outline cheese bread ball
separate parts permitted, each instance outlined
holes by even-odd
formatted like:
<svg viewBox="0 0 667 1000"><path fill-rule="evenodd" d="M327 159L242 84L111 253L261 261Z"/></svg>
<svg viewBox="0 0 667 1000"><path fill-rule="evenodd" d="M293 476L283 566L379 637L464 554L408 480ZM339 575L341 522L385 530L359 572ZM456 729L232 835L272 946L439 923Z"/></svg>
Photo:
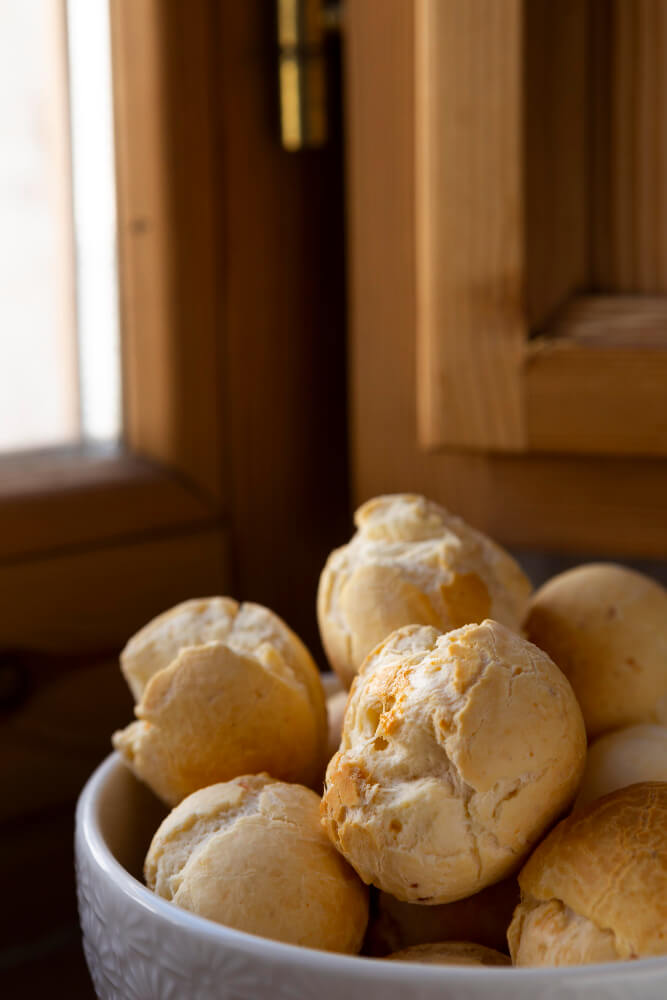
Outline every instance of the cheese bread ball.
<svg viewBox="0 0 667 1000"><path fill-rule="evenodd" d="M319 797L304 787L275 781L265 774L243 776L199 790L180 803L165 819L154 836L145 861L146 884L160 896L193 913L240 930L286 942L331 951L351 953L359 952L368 916L367 889L328 840L319 822Z"/></svg>
<svg viewBox="0 0 667 1000"><path fill-rule="evenodd" d="M636 784L609 794L561 822L537 848L518 876L523 900L517 908L507 937L515 966L560 966L646 957L667 954L667 783L648 782Z"/></svg>
<svg viewBox="0 0 667 1000"><path fill-rule="evenodd" d="M457 901L440 905L425 905L400 901L387 893L380 892L372 899L371 910L364 948L365 953L378 956L424 944L459 938L501 951L506 949L506 935L515 908L520 899L517 879L511 878L492 885L478 893Z"/></svg>
<svg viewBox="0 0 667 1000"><path fill-rule="evenodd" d="M525 626L528 638L547 652L569 679L581 706L590 740L609 730L641 722L658 722L667 708L667 589L640 573L614 564L588 564L565 572L551 579L534 594Z"/></svg>
<svg viewBox="0 0 667 1000"><path fill-rule="evenodd" d="M113 735L113 744L133 771L168 805L174 805L197 789L247 773L267 771L277 778L318 787L326 761L327 720L324 696L318 670L302 643L275 614L260 606L244 604L237 611L226 640L184 647L163 667L152 674L135 709L138 720Z"/></svg>
<svg viewBox="0 0 667 1000"><path fill-rule="evenodd" d="M589 747L584 775L575 804L575 809L580 809L596 799L612 791L643 781L667 781L667 727L653 724L640 724L604 734Z"/></svg>
<svg viewBox="0 0 667 1000"><path fill-rule="evenodd" d="M464 898L511 874L543 832L574 797L583 771L586 745L582 716L568 681L544 653L498 622L486 621L444 634L429 626L410 625L394 632L368 656L350 691L340 750L328 764L322 810L329 837L366 881L404 901L437 904Z"/></svg>
<svg viewBox="0 0 667 1000"><path fill-rule="evenodd" d="M470 966L507 966L511 964L510 960L507 956L489 948L467 941L446 941L444 942L423 944L408 948L387 956L389 960L407 961L425 964L463 965Z"/></svg>
<svg viewBox="0 0 667 1000"><path fill-rule="evenodd" d="M331 553L320 578L317 601L317 614L321 637L329 662L347 688L366 655L393 630L408 624L425 624L446 631L491 617L517 630L525 614L532 586L513 559L503 549L439 505L415 494L380 496L361 505L354 518L357 531L349 543Z"/></svg>
<svg viewBox="0 0 667 1000"><path fill-rule="evenodd" d="M157 616L147 624L128 641L120 656L121 668L136 702L140 701L147 683L156 672L169 666L183 648L218 641L224 642L238 653L253 653L261 643L267 642L276 648L287 663L308 674L313 661L300 640L277 615L265 607L249 602L241 603L229 597L211 597L187 600Z"/></svg>

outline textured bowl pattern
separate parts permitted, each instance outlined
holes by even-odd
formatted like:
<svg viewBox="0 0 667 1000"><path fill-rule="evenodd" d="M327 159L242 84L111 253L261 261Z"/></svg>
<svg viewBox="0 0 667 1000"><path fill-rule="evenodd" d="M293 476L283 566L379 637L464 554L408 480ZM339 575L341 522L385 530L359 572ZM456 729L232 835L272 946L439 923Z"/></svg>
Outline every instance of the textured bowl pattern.
<svg viewBox="0 0 667 1000"><path fill-rule="evenodd" d="M153 895L131 872L138 872L151 832L160 820L160 808L114 754L96 770L82 793L77 810L75 843L78 896L84 949L97 996L102 1000L331 1000L368 1000L379 995L385 1000L409 997L415 1000L605 1000L663 1000L667 994L667 958L564 969L455 968L398 963L332 954L266 940L198 918Z"/></svg>

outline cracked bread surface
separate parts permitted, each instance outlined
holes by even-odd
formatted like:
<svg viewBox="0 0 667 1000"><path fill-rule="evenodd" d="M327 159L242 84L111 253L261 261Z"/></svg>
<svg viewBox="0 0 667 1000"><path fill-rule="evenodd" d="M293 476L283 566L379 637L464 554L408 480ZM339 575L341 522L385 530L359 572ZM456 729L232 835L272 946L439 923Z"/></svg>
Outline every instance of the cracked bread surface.
<svg viewBox="0 0 667 1000"><path fill-rule="evenodd" d="M187 600L155 617L129 640L120 655L121 669L136 701L140 701L146 686L154 674L170 665L184 647L203 645L215 641L223 642L240 655L253 653L265 643L277 650L290 670L303 678L310 687L315 686L310 678L314 665L311 655L299 638L278 615L261 605L251 602L240 603L232 598L217 596Z"/></svg>
<svg viewBox="0 0 667 1000"><path fill-rule="evenodd" d="M154 836L145 860L145 881L157 894L196 914L241 930L286 942L338 952L358 953L368 919L368 890L328 840L319 822L319 798L315 793L299 785L277 782L267 774L252 774L202 789L186 798L165 819Z"/></svg>
<svg viewBox="0 0 667 1000"><path fill-rule="evenodd" d="M326 760L328 729L324 693L317 668L302 642L269 610L257 605L233 603L237 610L226 639L181 647L176 656L150 676L135 710L137 721L113 735L112 742L132 771L170 806L197 789L247 773L267 771L278 779L314 786L319 785ZM165 660L172 654L170 645Z"/></svg>
<svg viewBox="0 0 667 1000"><path fill-rule="evenodd" d="M514 559L502 548L439 505L419 495L401 494L376 497L362 505L355 514L356 533L350 542L331 553L321 575L317 599L317 614L322 641L330 663L347 688L366 655L391 632L402 626L416 623L433 626L444 631L492 617L518 630L526 611L532 587Z"/></svg>
<svg viewBox="0 0 667 1000"><path fill-rule="evenodd" d="M549 965L569 965L606 960L639 958L667 954L667 782L643 782L610 793L562 821L535 850L519 874L522 899L507 933L514 964Z"/></svg>
<svg viewBox="0 0 667 1000"><path fill-rule="evenodd" d="M498 622L486 621L444 634L429 626L411 625L395 631L368 656L350 691L340 749L328 765L322 808L323 821L332 840L364 880L404 901L432 904L447 903L475 893L515 871L541 834L574 797L583 769L586 747L582 716L568 682L548 656Z"/></svg>
<svg viewBox="0 0 667 1000"><path fill-rule="evenodd" d="M618 951L614 934L609 929L602 929L558 900L553 899L545 902L533 900L522 902L517 909L508 933L514 966L557 966L616 961L622 957Z"/></svg>

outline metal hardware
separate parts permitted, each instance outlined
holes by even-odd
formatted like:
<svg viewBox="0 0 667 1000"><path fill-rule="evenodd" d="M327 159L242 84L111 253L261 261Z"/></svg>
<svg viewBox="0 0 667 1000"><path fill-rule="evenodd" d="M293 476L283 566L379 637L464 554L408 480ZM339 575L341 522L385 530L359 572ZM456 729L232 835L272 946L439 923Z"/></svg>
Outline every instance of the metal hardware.
<svg viewBox="0 0 667 1000"><path fill-rule="evenodd" d="M327 83L325 45L327 32L340 30L340 7L325 4L322 0L277 0L277 24L278 30L281 136L283 147L291 151L320 147L326 143L328 135L327 116Z"/></svg>

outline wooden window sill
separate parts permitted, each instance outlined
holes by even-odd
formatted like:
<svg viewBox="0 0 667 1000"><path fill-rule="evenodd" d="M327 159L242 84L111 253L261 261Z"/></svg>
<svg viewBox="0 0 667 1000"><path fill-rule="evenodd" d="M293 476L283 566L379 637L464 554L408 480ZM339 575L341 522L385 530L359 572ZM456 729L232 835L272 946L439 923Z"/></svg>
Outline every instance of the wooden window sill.
<svg viewBox="0 0 667 1000"><path fill-rule="evenodd" d="M174 529L212 526L221 515L214 503L176 473L151 461L118 448L82 446L3 456L0 460L0 565L11 561L138 537L147 538Z"/></svg>

